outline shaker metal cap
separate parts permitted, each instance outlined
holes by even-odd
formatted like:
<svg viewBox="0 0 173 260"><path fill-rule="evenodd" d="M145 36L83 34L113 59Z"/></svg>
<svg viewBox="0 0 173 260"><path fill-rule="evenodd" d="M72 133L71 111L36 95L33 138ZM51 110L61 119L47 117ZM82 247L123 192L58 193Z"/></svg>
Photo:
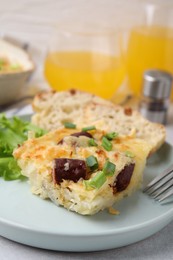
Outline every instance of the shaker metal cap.
<svg viewBox="0 0 173 260"><path fill-rule="evenodd" d="M167 98L170 96L172 82L173 78L171 74L167 72L161 70L151 69L153 70L148 70L144 72L143 81L143 88L142 92L144 96L158 99Z"/></svg>

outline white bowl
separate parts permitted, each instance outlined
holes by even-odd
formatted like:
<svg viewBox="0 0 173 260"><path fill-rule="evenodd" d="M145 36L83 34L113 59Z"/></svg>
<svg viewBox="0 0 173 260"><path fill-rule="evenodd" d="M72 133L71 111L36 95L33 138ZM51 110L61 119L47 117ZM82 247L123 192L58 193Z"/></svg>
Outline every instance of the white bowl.
<svg viewBox="0 0 173 260"><path fill-rule="evenodd" d="M19 71L5 72L0 73L0 105L5 105L12 102L18 98L28 78L31 74L34 69L34 65L29 56L25 51L1 39L0 40L0 57L6 57L11 61L17 62L17 63L21 64L23 70Z"/></svg>

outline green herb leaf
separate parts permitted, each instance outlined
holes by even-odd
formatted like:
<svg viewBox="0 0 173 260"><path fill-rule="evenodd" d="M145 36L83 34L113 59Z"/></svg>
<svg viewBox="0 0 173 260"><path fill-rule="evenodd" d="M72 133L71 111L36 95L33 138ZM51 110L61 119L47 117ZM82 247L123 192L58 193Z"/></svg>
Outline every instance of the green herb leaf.
<svg viewBox="0 0 173 260"><path fill-rule="evenodd" d="M98 162L96 157L91 155L92 156L87 157L86 160L87 166L93 171L97 169L98 169Z"/></svg>
<svg viewBox="0 0 173 260"><path fill-rule="evenodd" d="M82 131L86 132L87 131L96 130L96 127L94 126L90 126L82 128Z"/></svg>
<svg viewBox="0 0 173 260"><path fill-rule="evenodd" d="M102 145L105 150L110 151L112 150L112 143L104 136L102 139Z"/></svg>
<svg viewBox="0 0 173 260"><path fill-rule="evenodd" d="M116 132L109 132L111 133L107 133L105 136L108 140L112 140L118 137L119 134Z"/></svg>
<svg viewBox="0 0 173 260"><path fill-rule="evenodd" d="M5 158L0 158L0 176L4 178L6 180L14 180L19 179L22 175L21 176L21 171L18 165L17 164L16 160L12 157L9 157Z"/></svg>
<svg viewBox="0 0 173 260"><path fill-rule="evenodd" d="M76 124L69 122L65 122L64 124L65 128L74 129L76 129Z"/></svg>
<svg viewBox="0 0 173 260"><path fill-rule="evenodd" d="M106 177L104 173L101 171L99 172L93 177L89 180L85 180L84 183L87 190L95 189L99 189L106 181Z"/></svg>
<svg viewBox="0 0 173 260"><path fill-rule="evenodd" d="M88 142L89 146L98 146L98 145L94 139L92 138L90 138Z"/></svg>
<svg viewBox="0 0 173 260"><path fill-rule="evenodd" d="M38 127L31 124L30 122L22 120L21 119L17 117L13 117L12 119L7 119L5 115L1 113L0 118L0 158L2 154L2 153L7 155L12 154L12 152L17 146L21 144L27 139L28 131L33 131L37 137L44 135L47 132Z"/></svg>
<svg viewBox="0 0 173 260"><path fill-rule="evenodd" d="M42 135L46 133L43 129L41 129L38 127L31 124L30 122L24 121L17 117L13 117L12 119L7 119L5 115L4 114L0 114L0 176L2 177L6 180L21 179L21 173L20 169L17 164L16 160L13 157L13 151L17 146L21 144L26 140L27 140L28 135L28 131L32 131L34 132L36 137L42 136Z"/></svg>
<svg viewBox="0 0 173 260"><path fill-rule="evenodd" d="M113 162L107 161L106 161L105 165L104 163L103 171L106 176L113 176L115 172L116 167L115 164L111 163Z"/></svg>

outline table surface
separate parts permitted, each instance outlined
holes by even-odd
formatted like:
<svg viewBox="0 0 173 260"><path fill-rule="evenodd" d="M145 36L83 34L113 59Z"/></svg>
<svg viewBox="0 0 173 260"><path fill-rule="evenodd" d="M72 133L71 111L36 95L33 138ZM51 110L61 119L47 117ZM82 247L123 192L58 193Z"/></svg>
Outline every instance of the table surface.
<svg viewBox="0 0 173 260"><path fill-rule="evenodd" d="M40 30L41 22L37 21L46 21L48 25L51 19L52 18L61 21L62 18L70 16L75 17L76 12L81 14L81 18L84 12L89 14L91 19L95 17L95 13L89 10L94 10L93 5L98 8L99 5L100 9L100 17L104 17L106 19L105 13L110 14L106 17L111 19L114 14L113 9L115 10L117 5L123 2L119 0L116 1L112 0L108 1L104 0L84 1L86 0L71 0L60 1L52 0L50 1L46 0L42 1L38 0L33 1L29 0L16 0L12 1L8 0L4 1L0 0L0 14L1 20L0 31L9 35L30 43L35 56L35 63L41 62L45 49L43 45L39 48L42 52L38 51L38 46L40 46L40 41L43 42L43 38L46 39L47 35L47 27L40 37L38 33ZM76 253L58 252L39 249L19 244L2 237L0 237L0 260L31 260L39 259L43 260L56 259L142 259L158 259L169 259L169 260L173 259L173 248L172 244L173 240L173 221L169 225L151 237L137 243L124 247L105 251L86 253ZM169 111L169 120L166 127L167 131L167 141L173 145L173 104ZM38 85L45 89L46 84L43 80L42 76L42 68L39 67L32 79L31 85ZM31 106L28 105L21 109L19 114L26 114L31 112ZM10 115L15 111L11 110L7 113ZM47 10L49 10L49 16L45 15ZM26 30L27 24L31 25ZM50 16L52 8L54 11ZM33 21L34 27L31 27ZM108 12L105 12L107 7Z"/></svg>

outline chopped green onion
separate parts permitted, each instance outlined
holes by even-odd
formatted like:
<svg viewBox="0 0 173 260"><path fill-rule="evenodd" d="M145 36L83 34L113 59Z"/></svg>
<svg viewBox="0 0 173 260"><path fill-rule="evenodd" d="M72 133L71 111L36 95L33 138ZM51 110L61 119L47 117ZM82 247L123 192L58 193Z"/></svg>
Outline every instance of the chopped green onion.
<svg viewBox="0 0 173 260"><path fill-rule="evenodd" d="M89 146L98 146L98 145L93 138L90 138L88 142Z"/></svg>
<svg viewBox="0 0 173 260"><path fill-rule="evenodd" d="M136 156L130 151L125 151L125 155L130 158L134 158Z"/></svg>
<svg viewBox="0 0 173 260"><path fill-rule="evenodd" d="M115 164L111 163L113 162L107 161L106 161L105 165L104 163L103 171L106 176L113 176L113 175L115 172L116 167Z"/></svg>
<svg viewBox="0 0 173 260"><path fill-rule="evenodd" d="M102 172L104 171L101 171L99 172L93 177L89 180L84 181L85 186L87 190L89 190L93 188L99 189L106 181L106 177L104 173Z"/></svg>
<svg viewBox="0 0 173 260"><path fill-rule="evenodd" d="M96 130L96 127L94 126L90 126L82 128L82 131L87 132L85 131Z"/></svg>
<svg viewBox="0 0 173 260"><path fill-rule="evenodd" d="M93 171L97 169L98 169L98 163L97 158L91 155L92 156L87 157L86 160L87 166Z"/></svg>
<svg viewBox="0 0 173 260"><path fill-rule="evenodd" d="M74 129L76 128L76 124L74 124L70 122L65 122L64 124L65 128Z"/></svg>
<svg viewBox="0 0 173 260"><path fill-rule="evenodd" d="M20 65L16 63L12 64L11 64L10 68L12 69L16 69L20 68Z"/></svg>
<svg viewBox="0 0 173 260"><path fill-rule="evenodd" d="M118 137L119 134L116 132L109 132L111 133L107 133L105 136L108 140L112 140Z"/></svg>
<svg viewBox="0 0 173 260"><path fill-rule="evenodd" d="M87 190L93 189L94 188L99 189L106 181L106 176L113 176L114 173L116 168L115 164L114 164L109 161L107 161L104 166L103 169L103 171L98 172L96 175L89 180L85 180L84 183ZM87 160L87 164L90 168L93 164L95 167L97 160L94 156L91 156L86 159ZM98 169L98 164L97 167Z"/></svg>
<svg viewBox="0 0 173 260"><path fill-rule="evenodd" d="M112 150L112 143L104 136L102 139L102 146L103 146L105 150L110 151Z"/></svg>

